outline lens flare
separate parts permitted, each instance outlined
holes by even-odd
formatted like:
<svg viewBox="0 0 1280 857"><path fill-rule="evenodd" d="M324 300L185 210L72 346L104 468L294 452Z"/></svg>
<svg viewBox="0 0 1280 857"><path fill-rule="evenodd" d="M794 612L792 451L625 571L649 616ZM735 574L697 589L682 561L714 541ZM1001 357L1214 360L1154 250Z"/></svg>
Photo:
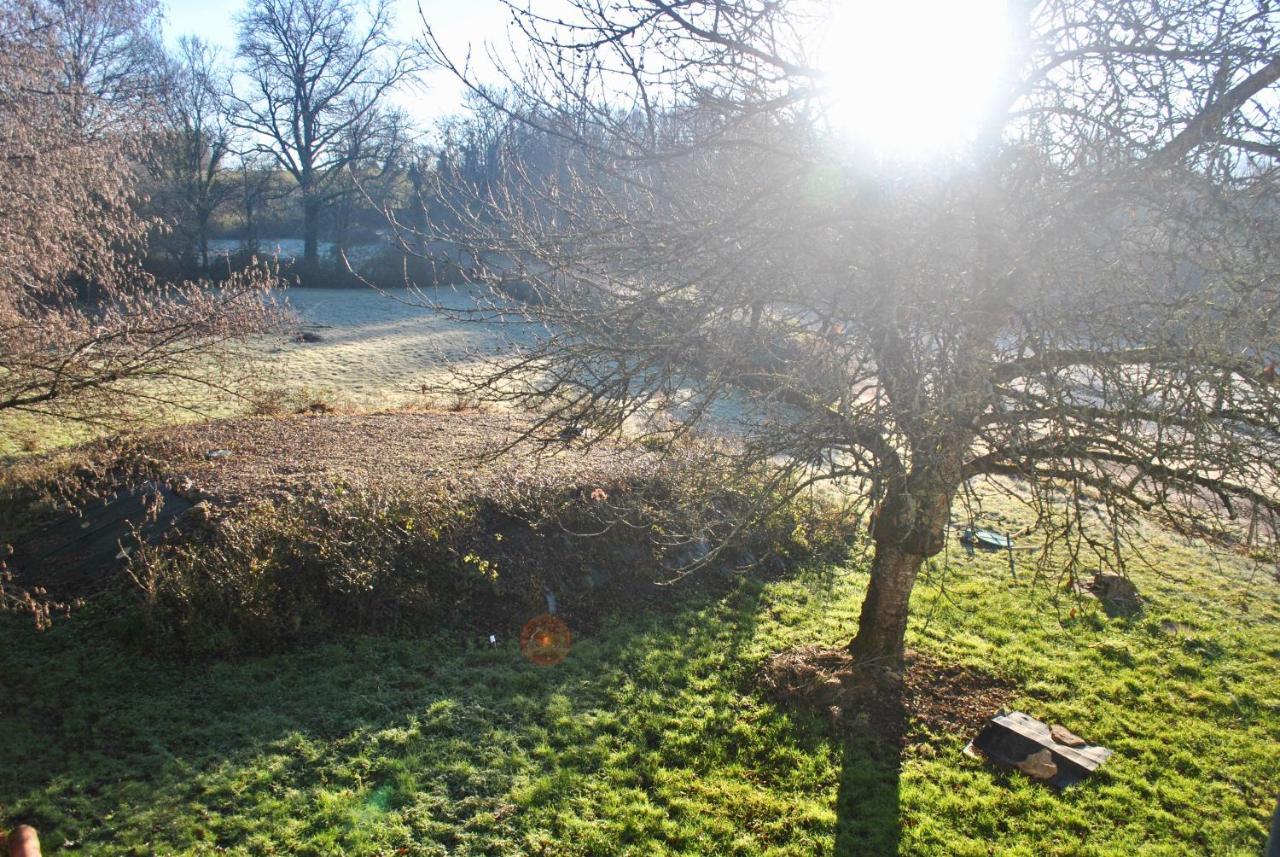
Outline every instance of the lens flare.
<svg viewBox="0 0 1280 857"><path fill-rule="evenodd" d="M560 662L567 656L572 644L572 637L568 628L562 620L549 614L542 614L530 620L521 631L519 639L520 650L529 661L539 666L550 666Z"/></svg>

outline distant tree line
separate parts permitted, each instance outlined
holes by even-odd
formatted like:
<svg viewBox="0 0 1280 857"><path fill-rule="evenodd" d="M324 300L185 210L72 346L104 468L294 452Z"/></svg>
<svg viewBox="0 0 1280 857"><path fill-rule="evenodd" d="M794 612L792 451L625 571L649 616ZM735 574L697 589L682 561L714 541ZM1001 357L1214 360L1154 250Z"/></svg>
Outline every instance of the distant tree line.
<svg viewBox="0 0 1280 857"><path fill-rule="evenodd" d="M65 76L82 92L84 123L108 130L115 108L125 108L137 123L137 141L128 154L137 183L136 214L149 224L144 267L164 281L227 276L255 259L271 258L277 239L300 239L302 251L285 265L303 284L339 282L352 247L380 243L386 276L404 277L403 258L388 236L388 218L424 227L429 218L455 218L456 201L496 189L521 148L545 171L560 157L550 147L533 145L529 130L492 106L493 94L474 98L469 113L442 119L431 129L419 127L389 97L413 85L429 59L414 43L393 37L389 0L248 0L241 14L234 56L194 36L183 36L172 50L165 47L161 32L161 6L153 0L69 0L49 4L50 16L61 18Z"/></svg>
<svg viewBox="0 0 1280 857"><path fill-rule="evenodd" d="M86 132L109 133L123 129L119 116L127 113L132 139L125 153L135 191L130 208L147 225L143 267L164 283L196 278L220 280L258 260L272 260L280 240L298 241L297 259L282 258L286 274L304 284L355 284L344 260L357 258L385 284L404 280L406 260L391 224L399 222L430 233L436 220L451 228L467 221L472 200L530 186L515 176L560 174L567 183L577 144L573 128L562 134L512 121L504 92L474 91L460 112L422 128L398 105L434 60L420 44L394 36L390 0L245 0L233 53L188 34L167 48L162 32L162 8L158 0L64 0L40 4L41 14L57 24L61 71ZM408 254L410 279L419 285L437 279L459 259L454 253L444 267L415 260ZM375 245L375 257L350 251Z"/></svg>

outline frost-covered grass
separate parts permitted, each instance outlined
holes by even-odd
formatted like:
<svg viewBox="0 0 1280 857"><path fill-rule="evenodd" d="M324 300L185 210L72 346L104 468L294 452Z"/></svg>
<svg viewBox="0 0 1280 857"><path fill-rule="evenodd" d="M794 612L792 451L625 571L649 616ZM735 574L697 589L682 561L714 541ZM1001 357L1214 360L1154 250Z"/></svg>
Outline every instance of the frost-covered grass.
<svg viewBox="0 0 1280 857"><path fill-rule="evenodd" d="M312 398L357 409L385 408L424 403L421 387L444 380L453 366L493 357L536 336L535 328L516 319L504 324L471 322L439 312L407 289L383 293L368 289L291 289L286 296L304 328L321 338L315 343L295 342L291 336L265 338L254 344L261 357L257 372L259 390L245 390L245 399L221 398L211 400L207 392L192 391L193 410L169 409L164 419L177 422L252 412L264 394L277 395L292 402ZM102 430L27 414L0 414L0 456L50 450L91 439ZM471 291L444 287L424 292L430 302L462 311L477 306Z"/></svg>
<svg viewBox="0 0 1280 857"><path fill-rule="evenodd" d="M208 391L191 391L191 409L167 409L161 422L180 422L253 413L266 399L292 406L319 400L330 406L360 410L418 406L452 406L453 398L422 394L424 385L435 390L448 385L452 371L470 368L536 342L546 330L513 312L497 322L491 309L469 316L478 306L476 292L467 288L443 287L421 291L399 290L295 288L286 293L303 329L320 337L316 342L297 342L292 335L263 338L254 344L260 358L254 373L258 380L254 390L243 390L244 398L210 397ZM0 414L0 456L47 451L89 440L101 434L103 430L26 414ZM721 402L712 412L716 427L731 431L742 412L733 402Z"/></svg>
<svg viewBox="0 0 1280 857"><path fill-rule="evenodd" d="M274 344L267 360L271 381L285 387L306 387L327 389L356 407L380 407L419 401L422 384L438 384L452 367L495 356L536 338L537 327L512 316L507 323L466 320L424 305L421 296L405 290L382 293L369 289L294 289L288 297L305 328L321 336L320 342ZM477 308L472 291L443 287L422 293L432 302L454 311Z"/></svg>

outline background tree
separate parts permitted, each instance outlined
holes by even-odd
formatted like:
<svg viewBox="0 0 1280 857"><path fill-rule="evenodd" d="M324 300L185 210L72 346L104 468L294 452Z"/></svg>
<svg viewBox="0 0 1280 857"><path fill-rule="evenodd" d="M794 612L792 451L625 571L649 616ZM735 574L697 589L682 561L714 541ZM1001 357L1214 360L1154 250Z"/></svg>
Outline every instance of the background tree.
<svg viewBox="0 0 1280 857"><path fill-rule="evenodd" d="M441 122L438 129L437 170L452 177L449 183L441 189L447 190L450 185L468 189L467 196L486 196L497 189L503 180L504 160L518 154L512 136L518 124L511 118L501 94L486 93L485 97L471 96L467 98L466 111L460 116L451 117Z"/></svg>
<svg viewBox="0 0 1280 857"><path fill-rule="evenodd" d="M164 123L157 133L150 162L161 183L158 195L163 197L186 270L208 273L209 221L215 212L235 191L235 185L227 175L227 162L233 143L232 128L227 120L225 99L226 82L214 49L198 38L187 36L180 40L177 52L166 68L161 99Z"/></svg>
<svg viewBox="0 0 1280 857"><path fill-rule="evenodd" d="M142 120L131 102L94 101L82 87L67 83L58 22L66 7L51 11L36 0L6 0L0 7L0 158L7 167L0 173L0 411L14 410L97 424L116 424L141 418L153 409L187 405L191 383L227 388L250 369L238 359L235 344L248 334L270 328L279 318L270 298L270 279L255 271L236 278L215 292L192 284L159 288L136 264L150 224L136 213L135 173L128 155L142 132ZM86 127L84 115L94 116L98 130Z"/></svg>
<svg viewBox="0 0 1280 857"><path fill-rule="evenodd" d="M349 127L341 137L347 167L335 178L329 206L333 219L334 256L338 259L344 259L350 249L354 224L361 213L374 213L396 205L397 186L407 170L406 162L411 144L409 119L402 110L378 108L368 112L362 121Z"/></svg>
<svg viewBox="0 0 1280 857"><path fill-rule="evenodd" d="M110 131L113 119L127 110L139 111L140 115L150 115L160 103L157 97L165 65L165 57L160 35L161 5L155 0L49 0L39 6L44 26L49 27L59 52L61 87L75 101L73 108L85 131L91 133Z"/></svg>
<svg viewBox="0 0 1280 857"><path fill-rule="evenodd" d="M1280 452L1280 392L1275 385L1280 229L1276 200L1277 10L1235 0L1029 0L1008 4L1013 45L968 145L921 170L855 152L828 130L829 82L805 49L827 10L820 4L755 0L628 0L607 4L576 0L560 10L513 11L532 48L511 70L508 103L474 92L544 136L572 144L581 159L569 182L534 175L456 206L457 227L436 219L430 238L466 244L505 262L479 274L492 283L521 278L538 293L522 311L554 331L538 347L461 380L469 396L540 407L539 433L569 422L610 434L628 428L668 441L701 424L726 400L740 409L737 440L722 447L727 466L772 469L774 483L795 492L831 481L867 498L872 572L852 650L865 663L901 663L912 587L925 560L943 550L956 505L976 502L972 484L1013 492L1031 506L1044 541L1043 562L1069 583L1081 572L1142 556L1139 521L1151 515L1185 533L1220 535L1274 559ZM725 521L713 534L729 538L752 520ZM436 44L437 58L466 78Z"/></svg>
<svg viewBox="0 0 1280 857"><path fill-rule="evenodd" d="M241 249L251 256L259 252L260 232L259 222L262 210L275 199L288 191L280 187L279 174L275 160L257 149L250 147L237 153L236 179L237 185L236 193L242 218Z"/></svg>
<svg viewBox="0 0 1280 857"><path fill-rule="evenodd" d="M317 262L320 217L336 178L353 162L349 141L356 130L367 124L381 100L408 76L421 68L420 52L391 38L390 0L376 0L365 7L349 0L256 0L240 18L238 51L248 83L233 98L235 123L250 134L260 136L275 159L298 183L303 215L304 261L311 265Z"/></svg>

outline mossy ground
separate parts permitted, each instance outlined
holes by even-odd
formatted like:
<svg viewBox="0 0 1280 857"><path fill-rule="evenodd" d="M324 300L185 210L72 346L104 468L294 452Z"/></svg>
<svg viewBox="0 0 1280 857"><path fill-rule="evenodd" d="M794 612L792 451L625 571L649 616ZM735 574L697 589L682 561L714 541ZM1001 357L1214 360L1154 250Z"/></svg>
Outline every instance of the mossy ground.
<svg viewBox="0 0 1280 857"><path fill-rule="evenodd" d="M522 660L513 641L411 640L352 637L290 654L194 666L141 656L123 646L106 610L90 608L40 635L5 616L0 664L7 691L0 713L5 778L0 779L0 821L29 820L67 854L795 854L1151 854L1257 854L1280 779L1280 599L1274 581L1234 562L1208 569L1203 548L1160 538L1163 574L1135 573L1148 604L1137 618L1108 620L1092 603L1052 603L1044 589L1010 579L1005 557L956 552L917 589L910 644L931 656L1005 674L1021 688L1015 705L1116 751L1105 767L1083 784L1061 794L962 756L966 735L938 734L896 753L837 738L820 721L771 703L755 686L756 671L769 653L804 643L839 643L853 626L865 577L856 566L765 584L747 579L727 597L692 602L676 614L625 616L577 642L566 662L541 669Z"/></svg>

